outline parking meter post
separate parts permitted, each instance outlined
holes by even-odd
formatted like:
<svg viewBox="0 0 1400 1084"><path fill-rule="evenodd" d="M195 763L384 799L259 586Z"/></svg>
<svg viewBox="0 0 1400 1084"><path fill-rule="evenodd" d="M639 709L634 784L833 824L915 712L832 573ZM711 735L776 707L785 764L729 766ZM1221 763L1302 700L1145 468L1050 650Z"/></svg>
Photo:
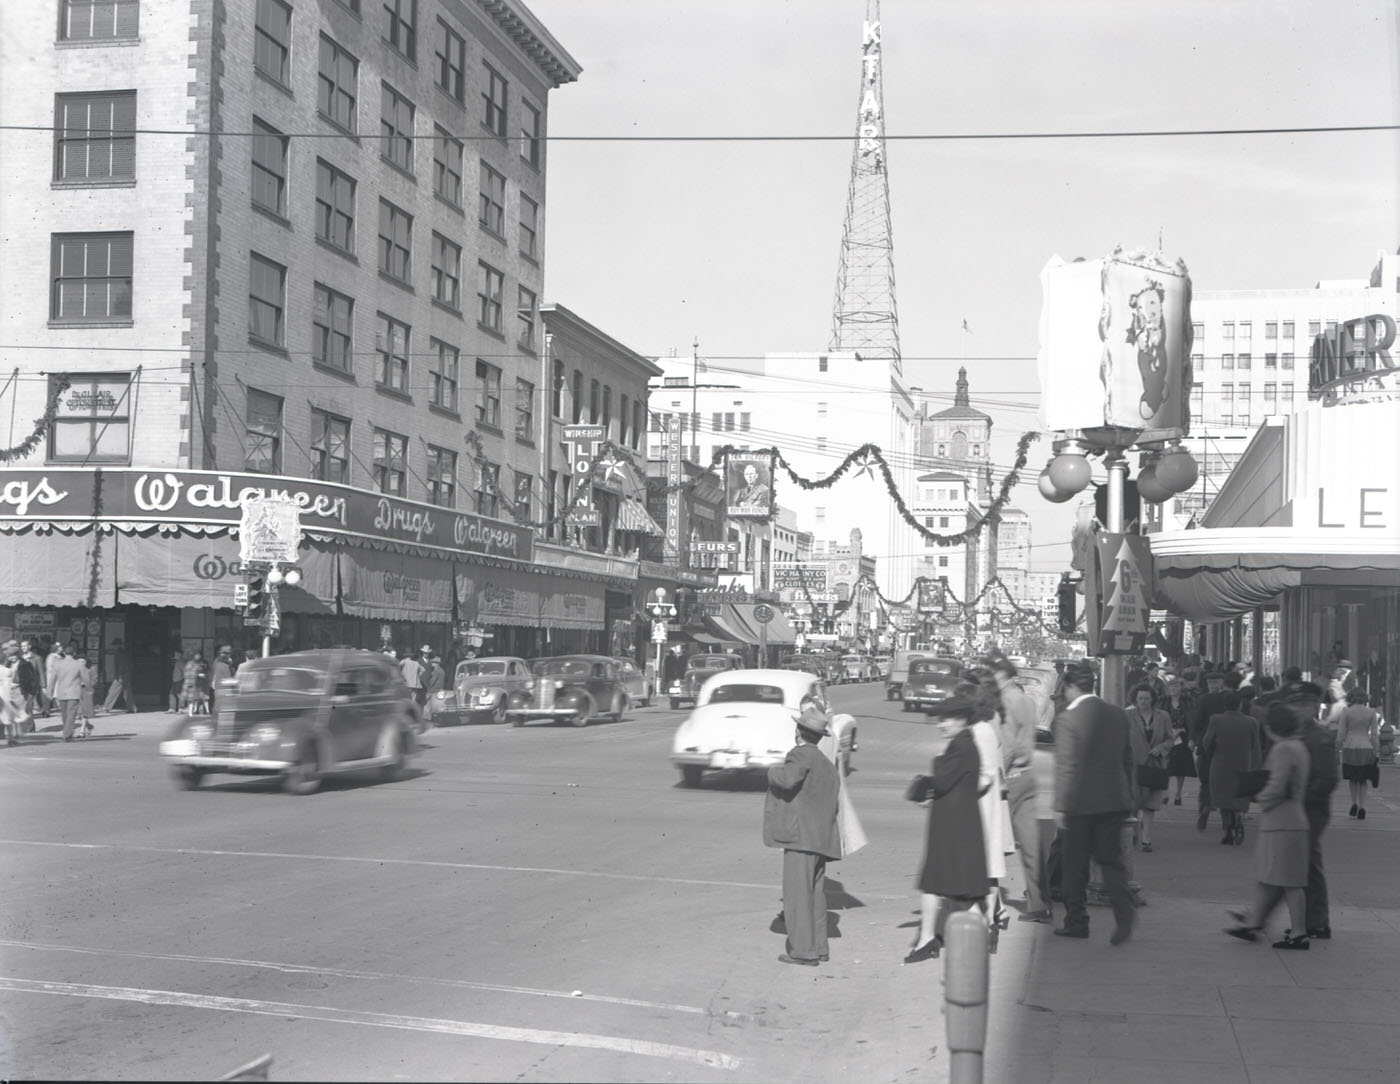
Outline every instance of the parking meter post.
<svg viewBox="0 0 1400 1084"><path fill-rule="evenodd" d="M986 1036L989 970L987 925L980 915L965 911L952 915L947 922L944 983L947 1044L950 1056L950 1084L981 1084L983 1077L984 1053Z"/></svg>

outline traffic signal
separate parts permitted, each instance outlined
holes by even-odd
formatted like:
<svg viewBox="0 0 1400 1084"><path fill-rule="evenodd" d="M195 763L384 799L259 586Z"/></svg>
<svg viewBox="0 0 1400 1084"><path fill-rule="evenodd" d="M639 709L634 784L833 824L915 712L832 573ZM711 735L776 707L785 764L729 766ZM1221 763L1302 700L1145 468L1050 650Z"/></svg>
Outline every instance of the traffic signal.
<svg viewBox="0 0 1400 1084"><path fill-rule="evenodd" d="M260 620L264 617L266 602L266 582L263 574L250 575L247 582L248 590L248 596L244 612L246 618Z"/></svg>
<svg viewBox="0 0 1400 1084"><path fill-rule="evenodd" d="M1067 574L1063 574L1057 590L1058 616L1058 628L1061 633L1071 634L1075 631L1077 624L1077 595L1075 582L1071 580Z"/></svg>

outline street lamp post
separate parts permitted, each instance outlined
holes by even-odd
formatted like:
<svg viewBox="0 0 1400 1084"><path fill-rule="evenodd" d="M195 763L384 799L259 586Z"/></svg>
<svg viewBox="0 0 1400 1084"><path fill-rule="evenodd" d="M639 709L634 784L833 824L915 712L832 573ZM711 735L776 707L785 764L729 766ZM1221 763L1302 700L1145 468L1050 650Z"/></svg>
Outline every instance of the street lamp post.
<svg viewBox="0 0 1400 1084"><path fill-rule="evenodd" d="M668 619L674 617L677 611L676 606L668 601L666 589L658 586L654 592L653 601L646 605L652 616L652 638L655 652L654 675L654 682L663 682L662 658L668 635Z"/></svg>

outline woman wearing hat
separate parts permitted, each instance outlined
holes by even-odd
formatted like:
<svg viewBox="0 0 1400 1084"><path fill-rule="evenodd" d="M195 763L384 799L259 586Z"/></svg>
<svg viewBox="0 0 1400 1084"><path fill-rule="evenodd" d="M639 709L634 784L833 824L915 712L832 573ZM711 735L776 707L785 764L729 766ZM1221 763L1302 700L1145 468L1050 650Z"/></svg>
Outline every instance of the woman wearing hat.
<svg viewBox="0 0 1400 1084"><path fill-rule="evenodd" d="M1341 772L1348 785L1352 801L1348 815L1359 820L1366 818L1365 797L1367 783L1379 786L1380 714L1369 705L1365 690L1355 686L1345 694L1346 706L1337 719L1337 744L1341 753Z"/></svg>
<svg viewBox="0 0 1400 1084"><path fill-rule="evenodd" d="M1309 826L1303 803L1309 772L1309 753L1299 738L1301 727L1297 714L1284 705L1271 706L1265 725L1274 742L1265 760L1268 781L1256 797L1260 810L1255 859L1257 885L1255 903L1251 912L1230 912L1239 924L1224 931L1244 941L1255 941L1279 903L1286 902L1290 924L1282 940L1272 943L1275 949L1307 950L1310 946L1305 914L1305 889L1308 879L1309 853Z"/></svg>
<svg viewBox="0 0 1400 1084"><path fill-rule="evenodd" d="M939 719L939 732L951 739L945 749L933 760L931 776L921 777L922 785L914 797L923 799L929 808L925 855L917 886L921 893L920 929L913 949L903 958L906 965L939 957L948 914L985 904L989 886L978 796L981 768L978 750L970 729L982 706L977 687L964 682L957 687L952 696L929 709L928 715Z"/></svg>

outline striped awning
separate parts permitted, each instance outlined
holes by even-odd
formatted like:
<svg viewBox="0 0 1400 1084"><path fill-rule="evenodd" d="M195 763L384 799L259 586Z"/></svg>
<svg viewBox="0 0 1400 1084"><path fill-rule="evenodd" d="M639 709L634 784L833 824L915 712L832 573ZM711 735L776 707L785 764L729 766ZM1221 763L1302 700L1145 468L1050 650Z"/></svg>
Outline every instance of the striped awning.
<svg viewBox="0 0 1400 1084"><path fill-rule="evenodd" d="M633 497L623 497L619 504L618 520L617 525L618 529L645 533L660 537L664 535L664 531L648 513L645 507Z"/></svg>

